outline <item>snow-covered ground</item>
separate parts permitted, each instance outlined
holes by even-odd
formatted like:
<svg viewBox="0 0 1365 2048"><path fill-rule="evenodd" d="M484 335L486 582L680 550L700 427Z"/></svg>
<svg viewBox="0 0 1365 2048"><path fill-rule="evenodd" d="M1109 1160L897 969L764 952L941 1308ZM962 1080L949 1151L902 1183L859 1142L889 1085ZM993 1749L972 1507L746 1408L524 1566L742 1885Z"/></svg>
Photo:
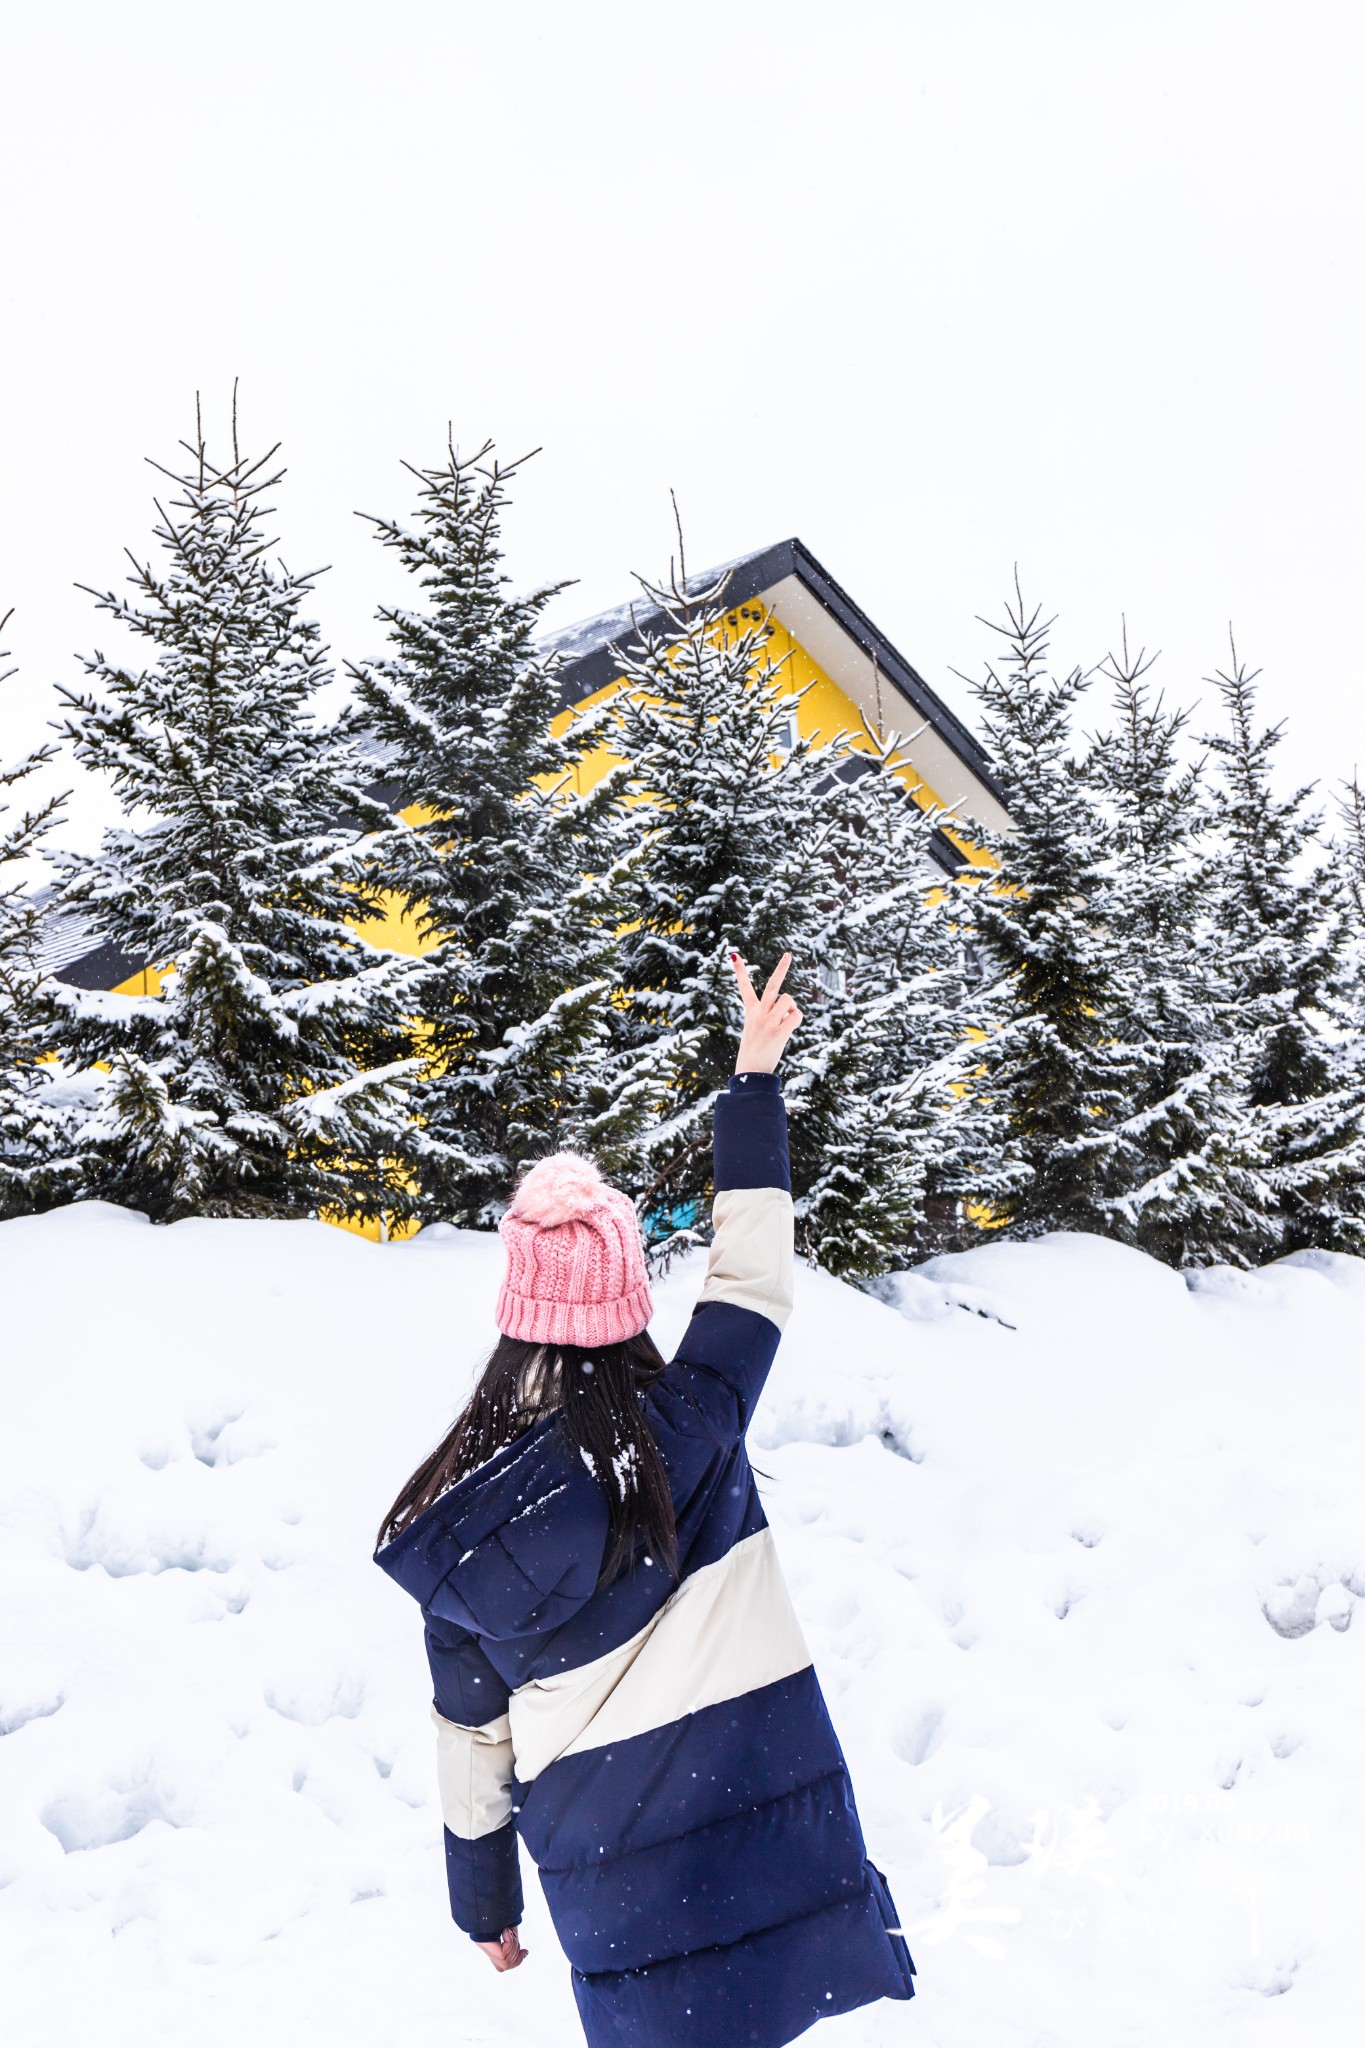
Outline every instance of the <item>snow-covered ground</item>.
<svg viewBox="0 0 1365 2048"><path fill-rule="evenodd" d="M794 1595L851 1764L873 1856L888 1873L919 1971L917 2000L823 2024L824 2048L918 2041L939 2048L1188 2048L1273 2042L1335 2048L1357 2038L1365 1627L1352 1616L1365 1591L1365 1263L1314 1257L1186 1282L1140 1256L1090 1238L1060 1237L937 1261L895 1282L883 1303L807 1271L752 1442ZM425 1668L416 1609L369 1563L375 1526L395 1487L449 1420L489 1339L498 1241L442 1228L385 1248L315 1225L183 1223L164 1231L99 1204L0 1227L4 1394L0 1462L0 1970L9 2047L450 2043L556 2048L580 2040L566 1975L533 1879L528 1883L527 1965L500 1980L447 1920ZM660 1288L660 1338L677 1334L701 1276L694 1262Z"/></svg>

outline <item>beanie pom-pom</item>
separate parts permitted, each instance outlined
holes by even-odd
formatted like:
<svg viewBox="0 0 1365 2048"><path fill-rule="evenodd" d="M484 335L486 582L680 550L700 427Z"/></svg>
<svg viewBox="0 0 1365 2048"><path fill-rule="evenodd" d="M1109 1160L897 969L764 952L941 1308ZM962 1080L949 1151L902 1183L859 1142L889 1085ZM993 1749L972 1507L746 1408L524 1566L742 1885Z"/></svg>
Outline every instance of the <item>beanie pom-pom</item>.
<svg viewBox="0 0 1365 2048"><path fill-rule="evenodd" d="M509 1211L515 1217L543 1228L551 1228L580 1219L600 1208L609 1190L593 1161L576 1153L560 1152L540 1160L528 1171L516 1191Z"/></svg>

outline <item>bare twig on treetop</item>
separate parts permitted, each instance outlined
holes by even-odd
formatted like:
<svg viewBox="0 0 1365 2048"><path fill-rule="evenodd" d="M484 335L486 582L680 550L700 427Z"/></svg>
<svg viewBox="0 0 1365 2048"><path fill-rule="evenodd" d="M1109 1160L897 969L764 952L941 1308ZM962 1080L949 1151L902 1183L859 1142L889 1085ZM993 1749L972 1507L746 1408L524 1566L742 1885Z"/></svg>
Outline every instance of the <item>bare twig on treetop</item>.
<svg viewBox="0 0 1365 2048"><path fill-rule="evenodd" d="M1160 655L1159 648L1149 657L1143 645L1135 659L1130 658L1125 614L1121 614L1121 629L1122 659L1121 664L1111 650L1104 659L1109 663L1115 679L1127 683L1134 683L1153 666Z"/></svg>
<svg viewBox="0 0 1365 2048"><path fill-rule="evenodd" d="M674 489L670 485L670 498L672 503L678 543L678 552L679 572L684 593L686 592L685 544L679 507ZM672 563L670 559L670 574L672 570Z"/></svg>

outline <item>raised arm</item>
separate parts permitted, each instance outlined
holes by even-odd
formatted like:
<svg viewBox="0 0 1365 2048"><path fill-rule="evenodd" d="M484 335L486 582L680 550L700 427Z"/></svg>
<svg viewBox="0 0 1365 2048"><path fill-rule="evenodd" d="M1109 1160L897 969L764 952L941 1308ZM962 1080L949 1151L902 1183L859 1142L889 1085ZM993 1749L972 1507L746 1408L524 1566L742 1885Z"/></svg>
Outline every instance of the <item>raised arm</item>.
<svg viewBox="0 0 1365 2048"><path fill-rule="evenodd" d="M756 1070L736 1073L715 1106L713 1140L713 1237L699 1303L727 1303L757 1312L782 1331L792 1307L793 1223L785 1107L777 1074Z"/></svg>
<svg viewBox="0 0 1365 2048"><path fill-rule="evenodd" d="M733 1078L714 1106L713 1235L704 1285L678 1357L723 1379L736 1397L738 1427L743 1430L764 1381L792 1306L793 1224L785 1108L775 1066L802 1013L780 989L791 955L784 955L760 998L756 995L742 962L733 956L746 1016Z"/></svg>

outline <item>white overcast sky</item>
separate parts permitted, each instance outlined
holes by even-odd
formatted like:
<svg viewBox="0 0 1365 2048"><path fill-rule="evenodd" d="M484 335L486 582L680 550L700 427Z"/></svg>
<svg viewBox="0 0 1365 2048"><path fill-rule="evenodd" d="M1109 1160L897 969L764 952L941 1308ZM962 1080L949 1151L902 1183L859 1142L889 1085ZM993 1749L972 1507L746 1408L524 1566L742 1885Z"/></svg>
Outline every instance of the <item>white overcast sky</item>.
<svg viewBox="0 0 1365 2048"><path fill-rule="evenodd" d="M149 542L154 480L142 457L172 458L200 387L219 445L236 374L247 441L283 440L280 550L293 567L330 563L317 610L339 656L376 650L373 609L395 572L353 511L405 512L412 493L399 461L435 459L450 418L462 447L491 434L508 457L537 444L507 531L514 581L577 577L554 615L568 621L631 595L631 573L666 566L675 488L696 567L798 533L950 702L975 718L954 668L977 670L1016 558L1026 588L1058 613L1057 658L1097 661L1127 615L1173 697L1203 697L1233 621L1271 717L1289 717L1284 773L1331 783L1365 758L1359 615L1365 404L1361 12L1347 1L899 0L426 4L150 4L13 9L6 24L0 166L3 382L0 386L0 607L21 676L0 690L0 755L42 736L54 680L79 677L75 655L111 638L75 580L107 587ZM83 841L107 807L85 793L66 838Z"/></svg>

